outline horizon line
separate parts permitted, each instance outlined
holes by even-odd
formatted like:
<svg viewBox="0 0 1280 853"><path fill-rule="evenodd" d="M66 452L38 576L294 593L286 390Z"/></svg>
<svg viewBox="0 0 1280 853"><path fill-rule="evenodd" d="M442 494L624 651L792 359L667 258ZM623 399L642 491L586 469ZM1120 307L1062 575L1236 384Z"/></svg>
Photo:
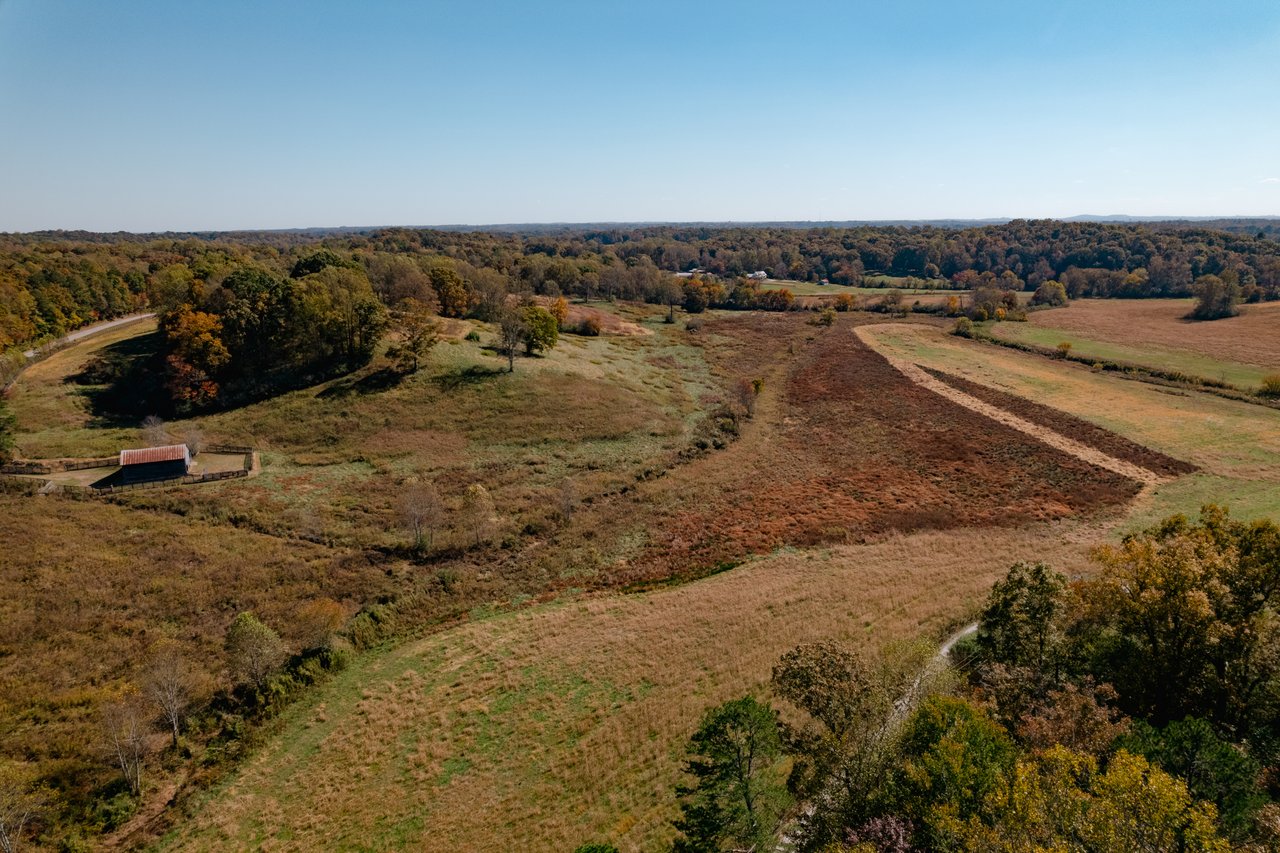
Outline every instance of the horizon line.
<svg viewBox="0 0 1280 853"><path fill-rule="evenodd" d="M516 230L528 228L550 228L702 226L750 227L791 226L827 227L861 225L922 225L949 223L982 225L1003 224L1019 220L1040 221L1119 223L1280 220L1280 214L1234 215L1179 215L1078 214L1070 216L954 217L853 219L667 220L564 220L467 223L348 225L170 229L136 231L127 229L97 230L85 228L43 228L24 231L3 231L0 236L27 236L49 234L81 233L97 235L129 234L140 235L264 233L291 233L347 231L355 232L394 229L419 230L466 230L483 231L493 229Z"/></svg>

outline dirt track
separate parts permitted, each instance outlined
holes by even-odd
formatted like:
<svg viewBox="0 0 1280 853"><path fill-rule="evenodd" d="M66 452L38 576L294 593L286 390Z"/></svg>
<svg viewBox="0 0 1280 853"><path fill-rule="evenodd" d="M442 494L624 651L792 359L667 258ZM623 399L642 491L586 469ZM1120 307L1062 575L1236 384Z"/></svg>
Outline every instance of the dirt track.
<svg viewBox="0 0 1280 853"><path fill-rule="evenodd" d="M1164 483L1168 478L1133 463L1121 460L1065 436L1045 426L1031 422L979 399L935 378L918 366L908 361L881 353L891 365L913 382L959 405L1019 431L1085 462L1148 485ZM859 327L853 331L869 347L872 343Z"/></svg>
<svg viewBox="0 0 1280 853"><path fill-rule="evenodd" d="M51 345L45 345L60 347L120 326L155 317L155 313L139 313L83 327L68 334ZM33 349L25 352L24 357L31 359L37 357L38 351Z"/></svg>

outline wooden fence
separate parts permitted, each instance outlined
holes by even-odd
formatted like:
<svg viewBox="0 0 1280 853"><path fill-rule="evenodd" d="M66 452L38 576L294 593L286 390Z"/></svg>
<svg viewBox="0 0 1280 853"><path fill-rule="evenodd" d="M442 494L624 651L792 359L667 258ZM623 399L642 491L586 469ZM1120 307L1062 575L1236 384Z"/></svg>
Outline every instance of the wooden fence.
<svg viewBox="0 0 1280 853"><path fill-rule="evenodd" d="M253 447L213 444L209 444L202 447L202 452L222 454L249 454L253 452Z"/></svg>
<svg viewBox="0 0 1280 853"><path fill-rule="evenodd" d="M178 485L189 485L249 477L253 473L256 454L252 448L211 444L204 452L224 454L244 454L243 467L239 469L199 474L189 474L181 477L135 483L99 487L70 484L54 484L48 480L37 480L28 478L90 468L115 467L118 463L117 457L99 459L23 461L13 462L0 467L0 478L25 483L34 483L52 488L101 494Z"/></svg>
<svg viewBox="0 0 1280 853"><path fill-rule="evenodd" d="M117 456L103 458L91 459L44 460L39 461L29 460L17 460L0 467L0 474L44 475L96 468L113 467L119 464Z"/></svg>
<svg viewBox="0 0 1280 853"><path fill-rule="evenodd" d="M249 476L249 468L245 469L184 476L180 478L176 478L102 487L90 487L93 492L103 494L176 485L188 485L232 479L243 478ZM247 461L246 465L252 464Z"/></svg>

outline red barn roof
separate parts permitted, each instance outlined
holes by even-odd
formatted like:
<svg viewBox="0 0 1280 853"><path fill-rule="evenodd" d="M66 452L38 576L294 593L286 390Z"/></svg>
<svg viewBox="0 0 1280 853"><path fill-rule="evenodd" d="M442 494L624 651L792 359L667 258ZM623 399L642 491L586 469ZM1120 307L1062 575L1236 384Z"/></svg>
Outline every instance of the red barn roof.
<svg viewBox="0 0 1280 853"><path fill-rule="evenodd" d="M150 463L181 460L190 463L189 448L184 444L172 445L139 449L132 449L122 450L120 454L120 466Z"/></svg>

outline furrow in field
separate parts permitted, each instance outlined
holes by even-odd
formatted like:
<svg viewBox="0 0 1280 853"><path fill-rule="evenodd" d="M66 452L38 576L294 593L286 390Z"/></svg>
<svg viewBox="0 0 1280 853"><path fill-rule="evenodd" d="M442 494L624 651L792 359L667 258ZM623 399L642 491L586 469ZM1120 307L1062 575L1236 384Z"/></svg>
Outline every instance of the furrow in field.
<svg viewBox="0 0 1280 853"><path fill-rule="evenodd" d="M881 353L895 368L914 383L968 409L1033 437L1049 446L1069 454L1085 462L1148 485L1156 485L1168 479L1155 472L1130 462L1121 460L1072 439L1044 426L1026 420L940 381L915 364L885 353ZM860 326L853 331L869 346L875 344Z"/></svg>

